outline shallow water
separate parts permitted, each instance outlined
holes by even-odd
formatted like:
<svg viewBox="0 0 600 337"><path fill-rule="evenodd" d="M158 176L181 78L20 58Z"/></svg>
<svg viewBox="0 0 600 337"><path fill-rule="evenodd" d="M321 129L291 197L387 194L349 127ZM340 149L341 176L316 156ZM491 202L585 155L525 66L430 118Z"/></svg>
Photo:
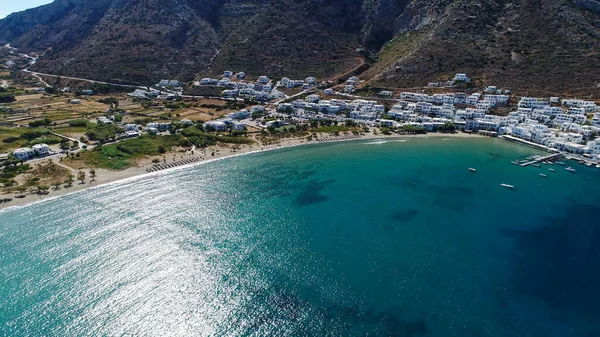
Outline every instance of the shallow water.
<svg viewBox="0 0 600 337"><path fill-rule="evenodd" d="M233 158L89 190L39 204L0 213L0 334L10 336L104 336L127 335L162 336L255 336L278 335L347 336L600 336L600 256L598 216L600 212L600 170L577 165L574 175L555 165L556 174L544 168L520 168L509 162L538 152L497 139L410 139L398 141L363 141L305 146ZM517 186L514 191L500 187L500 182ZM477 173L468 172L467 167L476 167Z"/></svg>

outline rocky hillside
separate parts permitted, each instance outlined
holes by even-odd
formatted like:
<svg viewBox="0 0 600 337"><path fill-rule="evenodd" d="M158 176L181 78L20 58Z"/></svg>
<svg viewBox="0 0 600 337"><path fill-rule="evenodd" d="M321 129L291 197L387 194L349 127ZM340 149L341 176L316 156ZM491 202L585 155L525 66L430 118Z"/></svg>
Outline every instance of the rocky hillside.
<svg viewBox="0 0 600 337"><path fill-rule="evenodd" d="M413 7L417 22L425 23L418 27L399 27L398 34L377 54L377 63L363 75L379 86L404 87L420 86L427 82L447 79L455 72L466 72L473 76L482 84L490 83L517 89L527 89L533 94L570 92L575 93L600 93L600 66L600 6L600 2L581 0L572 1L554 0L515 0L511 1L481 0L474 1L440 1L436 9L427 6Z"/></svg>
<svg viewBox="0 0 600 337"><path fill-rule="evenodd" d="M596 0L56 0L51 4L12 15L0 21L0 41L27 50L45 50L46 54L36 66L39 71L114 81L146 83L165 77L189 80L196 74L218 73L226 69L257 74L298 77L310 75L329 77L360 64L360 56L366 56L370 68L361 76L377 86L409 87L444 78L455 72L467 72L483 83L489 82L514 87L559 91L575 88L592 89L600 79L600 2Z"/></svg>

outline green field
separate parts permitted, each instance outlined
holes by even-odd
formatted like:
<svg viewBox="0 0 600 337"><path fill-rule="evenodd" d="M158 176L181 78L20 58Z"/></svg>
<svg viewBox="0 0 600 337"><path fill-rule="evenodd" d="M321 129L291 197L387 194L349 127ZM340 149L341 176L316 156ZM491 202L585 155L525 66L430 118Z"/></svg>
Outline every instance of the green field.
<svg viewBox="0 0 600 337"><path fill-rule="evenodd" d="M170 150L172 147L181 145L184 138L179 135L170 135L166 136L144 136L134 139L125 140L115 144L95 147L94 150L82 153L83 160L87 166L116 170L125 169L135 165L135 159L145 156L151 156L160 154Z"/></svg>
<svg viewBox="0 0 600 337"><path fill-rule="evenodd" d="M39 132L40 135L37 140L46 138L50 139L54 139L54 137L50 137L43 135L49 131L43 128L24 128L0 127L0 153L4 153L9 152L15 149L38 143L40 142L35 139L28 139L28 135L32 135L33 132ZM48 141L51 143L53 142L50 140Z"/></svg>

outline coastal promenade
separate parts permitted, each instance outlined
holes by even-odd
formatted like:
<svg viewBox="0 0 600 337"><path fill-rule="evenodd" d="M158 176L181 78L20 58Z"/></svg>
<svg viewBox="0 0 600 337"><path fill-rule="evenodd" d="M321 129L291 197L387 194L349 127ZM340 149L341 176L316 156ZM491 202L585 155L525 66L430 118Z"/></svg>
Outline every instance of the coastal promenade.
<svg viewBox="0 0 600 337"><path fill-rule="evenodd" d="M499 137L512 142L515 142L532 147L542 150L555 153L559 151L558 150L539 144L532 142L519 138L507 135L503 135Z"/></svg>

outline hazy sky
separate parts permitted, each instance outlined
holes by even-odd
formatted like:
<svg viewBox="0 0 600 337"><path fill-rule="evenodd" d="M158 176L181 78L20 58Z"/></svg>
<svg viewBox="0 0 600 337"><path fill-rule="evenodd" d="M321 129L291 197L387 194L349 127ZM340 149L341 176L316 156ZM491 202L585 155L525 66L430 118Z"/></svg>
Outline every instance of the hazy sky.
<svg viewBox="0 0 600 337"><path fill-rule="evenodd" d="M0 0L0 18L3 18L9 14L13 12L17 12L49 3L54 0Z"/></svg>

